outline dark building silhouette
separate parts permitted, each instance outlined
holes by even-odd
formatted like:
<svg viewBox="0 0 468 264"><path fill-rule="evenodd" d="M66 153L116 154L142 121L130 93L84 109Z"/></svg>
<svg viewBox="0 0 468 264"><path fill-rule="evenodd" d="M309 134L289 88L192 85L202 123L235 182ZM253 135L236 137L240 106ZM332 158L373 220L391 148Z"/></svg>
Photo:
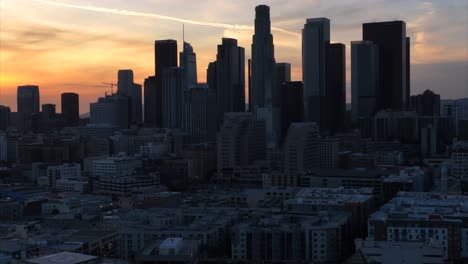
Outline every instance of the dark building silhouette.
<svg viewBox="0 0 468 264"><path fill-rule="evenodd" d="M282 140L286 137L289 126L293 123L298 123L303 122L304 115L303 106L303 83L299 81L294 81L292 82L283 82L281 89L281 98L282 102L281 109L281 124Z"/></svg>
<svg viewBox="0 0 468 264"><path fill-rule="evenodd" d="M39 94L39 87L34 85L27 85L23 86L18 86L17 95L17 112L21 114L25 114L28 115L36 113L39 113L39 109L40 107L39 103L40 99Z"/></svg>
<svg viewBox="0 0 468 264"><path fill-rule="evenodd" d="M410 103L411 85L411 62L410 41L410 37L406 37L406 98L407 108L408 108Z"/></svg>
<svg viewBox="0 0 468 264"><path fill-rule="evenodd" d="M410 110L417 112L420 116L440 116L440 95L436 94L430 90L426 90L423 94L411 96L410 99Z"/></svg>
<svg viewBox="0 0 468 264"><path fill-rule="evenodd" d="M172 67L177 67L177 40L156 40L155 43L155 75L163 71L164 69Z"/></svg>
<svg viewBox="0 0 468 264"><path fill-rule="evenodd" d="M79 124L79 95L75 93L62 93L61 96L61 110L65 123L66 126L78 126Z"/></svg>
<svg viewBox="0 0 468 264"><path fill-rule="evenodd" d="M379 72L378 49L377 45L370 41L353 41L351 45L351 91L352 97L351 101L352 105L352 118L355 123L360 118L367 118L371 117L375 114L377 107L377 102L380 84L379 81Z"/></svg>
<svg viewBox="0 0 468 264"><path fill-rule="evenodd" d="M345 45L340 43L329 44L327 49L326 74L326 114L325 127L321 128L322 131L327 131L331 134L342 131L344 128L346 108L346 82Z"/></svg>
<svg viewBox="0 0 468 264"><path fill-rule="evenodd" d="M330 20L327 18L308 18L302 32L302 51L304 94L304 117L306 122L316 122L319 126L321 130L326 127L327 115L326 95L327 91L326 81L327 77L326 71L327 59L327 48L330 43Z"/></svg>
<svg viewBox="0 0 468 264"><path fill-rule="evenodd" d="M157 40L155 43L155 76L146 78L144 86L145 88L144 96L145 116L145 125L151 127L162 127L163 123L162 118L162 80L161 75L165 68L177 67L177 40Z"/></svg>
<svg viewBox="0 0 468 264"><path fill-rule="evenodd" d="M11 111L9 107L1 105L0 106L0 130L6 130L8 127L10 123L10 115Z"/></svg>
<svg viewBox="0 0 468 264"><path fill-rule="evenodd" d="M216 92L218 124L221 124L224 114L228 112L245 112L245 52L243 47L238 47L236 39L222 38L222 45L218 45L217 59L215 63L210 63L207 77L209 85L215 87Z"/></svg>
<svg viewBox="0 0 468 264"><path fill-rule="evenodd" d="M278 139L280 131L280 109L280 97L279 87L276 85L275 70L276 65L274 55L273 35L271 33L270 8L265 5L260 5L255 8L255 33L253 37L251 63L251 87L249 102L249 107L254 112L257 117L266 121L267 129L267 133L269 140L274 141Z"/></svg>
<svg viewBox="0 0 468 264"><path fill-rule="evenodd" d="M407 86L409 77L407 68L408 62L406 30L406 25L404 21L389 21L391 22L363 23L363 40L372 42L378 45L379 51L379 58L380 88L379 97L377 101L377 110L390 109L397 111L406 109L407 105L408 88Z"/></svg>

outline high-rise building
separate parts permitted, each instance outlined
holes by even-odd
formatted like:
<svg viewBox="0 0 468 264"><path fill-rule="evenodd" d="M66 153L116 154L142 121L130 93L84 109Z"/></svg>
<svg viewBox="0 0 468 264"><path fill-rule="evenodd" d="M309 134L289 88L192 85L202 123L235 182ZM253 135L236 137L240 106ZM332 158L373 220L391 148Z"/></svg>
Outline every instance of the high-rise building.
<svg viewBox="0 0 468 264"><path fill-rule="evenodd" d="M410 37L406 37L406 96L407 108L409 107L411 91L411 51L410 53L411 48L410 45L411 45L410 41Z"/></svg>
<svg viewBox="0 0 468 264"><path fill-rule="evenodd" d="M420 150L422 157L426 158L430 158L435 156L438 152L437 146L438 146L437 128L431 125L426 126L420 129Z"/></svg>
<svg viewBox="0 0 468 264"><path fill-rule="evenodd" d="M126 70L118 70L118 78L117 89L118 87L117 93L128 96L130 92L133 88L134 80L134 75L132 70L128 69Z"/></svg>
<svg viewBox="0 0 468 264"><path fill-rule="evenodd" d="M183 52L180 53L180 67L184 68L186 79L186 88L190 88L194 86L198 83L197 78L197 72L196 53L194 53L193 48L189 43L185 42L183 44Z"/></svg>
<svg viewBox="0 0 468 264"><path fill-rule="evenodd" d="M326 109L325 120L320 128L322 131L326 131L330 134L334 134L343 131L345 126L346 104L346 82L345 45L340 43L334 43L327 46L326 63L326 98L327 98L325 110Z"/></svg>
<svg viewBox="0 0 468 264"><path fill-rule="evenodd" d="M262 120L258 120L250 113L239 112L235 113L226 113L224 119L223 123L217 138L217 157L218 173L222 173L223 169L230 169L238 167L245 167L251 165L254 161L265 160L266 156L265 122Z"/></svg>
<svg viewBox="0 0 468 264"><path fill-rule="evenodd" d="M210 120L208 120L208 111L210 111L208 101L208 93L209 93L207 85L198 84L198 85L184 91L184 124L183 129L190 135L192 144L196 144L203 143L208 141L208 124Z"/></svg>
<svg viewBox="0 0 468 264"><path fill-rule="evenodd" d="M162 73L164 69L173 67L177 67L177 40L156 40L155 43L155 77L158 73Z"/></svg>
<svg viewBox="0 0 468 264"><path fill-rule="evenodd" d="M256 13L255 18L255 33L253 37L251 67L251 91L249 91L249 107L258 117L266 121L268 140L271 142L277 141L280 133L280 88L276 84L275 71L276 65L274 55L273 37L271 33L270 8L265 5L260 5L255 8Z"/></svg>
<svg viewBox="0 0 468 264"><path fill-rule="evenodd" d="M373 116L377 109L377 101L379 90L379 64L378 59L379 57L378 46L370 41L353 41L351 44L351 91L352 97L351 101L352 105L352 119L356 122L360 118L369 118Z"/></svg>
<svg viewBox="0 0 468 264"><path fill-rule="evenodd" d="M468 142L466 141L460 141L456 143L455 143L453 147L452 154L452 161L454 165L452 175L458 180L464 182L468 182Z"/></svg>
<svg viewBox="0 0 468 264"><path fill-rule="evenodd" d="M61 96L61 112L63 116L65 123L66 126L78 126L79 124L79 95L75 93L62 93Z"/></svg>
<svg viewBox="0 0 468 264"><path fill-rule="evenodd" d="M387 21L389 22L363 23L363 40L367 41L371 41L377 45L379 50L379 83L380 81L379 96L377 102L377 110L390 109L397 111L405 110L407 106L408 86L408 71L407 67L409 58L407 50L408 50L406 34L406 23L403 21Z"/></svg>
<svg viewBox="0 0 468 264"><path fill-rule="evenodd" d="M162 116L161 105L156 103L158 98L157 83L155 76L150 76L144 80L144 122L146 126L153 127L161 127L162 123Z"/></svg>
<svg viewBox="0 0 468 264"><path fill-rule="evenodd" d="M145 96L144 100L145 110L145 125L152 127L163 127L162 114L163 110L162 101L162 74L166 68L177 67L177 40L157 40L155 43L155 75L148 77L145 81Z"/></svg>
<svg viewBox="0 0 468 264"><path fill-rule="evenodd" d="M39 87L34 85L26 85L22 86L18 86L17 95L17 112L21 114L25 114L29 115L35 113L39 113L40 105Z"/></svg>
<svg viewBox="0 0 468 264"><path fill-rule="evenodd" d="M218 120L218 124L222 123L222 119L227 112L245 112L245 59L244 48L238 46L236 39L222 38L222 45L218 45L217 59L215 63L210 63L207 76L210 89L215 89L216 93Z"/></svg>
<svg viewBox="0 0 468 264"><path fill-rule="evenodd" d="M420 116L440 116L440 95L436 94L430 90L426 90L423 94L411 96L410 99L410 110L417 112Z"/></svg>
<svg viewBox="0 0 468 264"><path fill-rule="evenodd" d="M306 122L304 123L292 123L288 130L287 136L283 145L283 167L284 173L292 177L297 175L298 173L302 173L309 169L315 168L319 168L319 129L316 123L310 122Z"/></svg>
<svg viewBox="0 0 468 264"><path fill-rule="evenodd" d="M281 137L283 141L285 139L289 126L293 123L298 123L303 121L303 86L302 82L298 81L288 82L283 83L281 90L282 94L281 98L282 102L281 107Z"/></svg>
<svg viewBox="0 0 468 264"><path fill-rule="evenodd" d="M326 115L326 74L327 48L330 43L330 20L327 18L313 18L307 19L302 32L302 51L303 71L304 93L304 115L305 121L312 122L316 122L322 129L322 123L325 123Z"/></svg>
<svg viewBox="0 0 468 264"><path fill-rule="evenodd" d="M142 120L142 89L141 85L134 83L134 75L132 70L118 70L118 94L129 97L129 109L130 121L133 123L140 123Z"/></svg>
<svg viewBox="0 0 468 264"><path fill-rule="evenodd" d="M164 128L182 128L184 122L183 120L184 116L183 112L184 102L185 76L185 72L183 68L177 67L172 67L164 70L160 76L162 80L162 124Z"/></svg>
<svg viewBox="0 0 468 264"><path fill-rule="evenodd" d="M10 115L11 111L9 107L1 105L0 106L0 130L6 130L8 127L10 123Z"/></svg>
<svg viewBox="0 0 468 264"><path fill-rule="evenodd" d="M125 96L117 94L112 95L107 95L104 97L99 98L97 102L90 104L90 123L96 125L103 125L121 129L128 128L130 123L129 108L129 98Z"/></svg>

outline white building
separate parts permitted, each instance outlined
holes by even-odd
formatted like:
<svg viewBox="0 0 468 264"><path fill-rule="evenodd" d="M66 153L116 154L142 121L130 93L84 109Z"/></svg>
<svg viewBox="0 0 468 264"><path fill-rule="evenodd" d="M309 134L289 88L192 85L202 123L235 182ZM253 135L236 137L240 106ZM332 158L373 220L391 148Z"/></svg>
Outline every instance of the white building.
<svg viewBox="0 0 468 264"><path fill-rule="evenodd" d="M93 164L92 173L94 177L105 176L110 176L117 177L133 175L137 169L142 167L142 162L140 159L133 157L128 157L126 156L122 157L108 157L101 159L92 160Z"/></svg>

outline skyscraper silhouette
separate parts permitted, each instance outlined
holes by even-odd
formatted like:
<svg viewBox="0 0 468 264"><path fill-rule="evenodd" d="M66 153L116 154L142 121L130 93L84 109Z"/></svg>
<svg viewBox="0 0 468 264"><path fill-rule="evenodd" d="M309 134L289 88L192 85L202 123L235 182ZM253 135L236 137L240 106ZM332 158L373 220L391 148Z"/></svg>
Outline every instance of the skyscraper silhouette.
<svg viewBox="0 0 468 264"><path fill-rule="evenodd" d="M352 118L355 122L359 118L368 118L373 116L377 109L377 101L380 84L379 79L378 46L371 41L353 41L351 44L351 72L352 113Z"/></svg>
<svg viewBox="0 0 468 264"><path fill-rule="evenodd" d="M180 53L180 67L184 68L186 79L186 88L190 88L196 85L197 83L197 68L196 55L193 50L193 47L188 43L184 42L183 45L183 52Z"/></svg>
<svg viewBox="0 0 468 264"><path fill-rule="evenodd" d="M79 95L75 93L62 93L61 96L61 111L63 116L65 120L65 125L68 126L75 126L79 125Z"/></svg>
<svg viewBox="0 0 468 264"><path fill-rule="evenodd" d="M145 125L152 127L162 127L162 84L161 75L165 68L177 67L177 40L157 40L155 43L155 74L154 79L150 77L145 82L145 96L144 100L145 110Z"/></svg>
<svg viewBox="0 0 468 264"><path fill-rule="evenodd" d="M303 71L304 93L304 115L305 121L312 122L316 122L322 130L322 128L326 118L326 102L325 98L326 94L326 50L330 42L330 20L327 18L312 18L307 20L302 33L302 51Z"/></svg>
<svg viewBox="0 0 468 264"><path fill-rule="evenodd" d="M367 23L363 24L363 40L372 42L378 45L379 53L379 72L380 76L379 95L377 102L377 110L390 109L397 111L406 109L407 105L408 88L407 86L409 82L408 77L408 50L407 41L409 45L409 42L406 37L406 25L404 21L391 21L387 22Z"/></svg>
<svg viewBox="0 0 468 264"><path fill-rule="evenodd" d="M280 95L279 88L276 84L275 71L275 65L273 38L271 33L270 8L265 5L260 5L255 8L256 13L255 20L255 33L253 37L251 67L251 86L249 107L258 117L266 121L267 133L270 141L276 141L280 133L280 113L279 109L280 105Z"/></svg>
<svg viewBox="0 0 468 264"><path fill-rule="evenodd" d="M334 134L343 131L344 127L346 110L346 80L345 45L341 43L334 43L327 46L326 79L326 110L325 125L324 129L330 134Z"/></svg>
<svg viewBox="0 0 468 264"><path fill-rule="evenodd" d="M129 69L130 70L118 70L118 92L120 95L129 97L129 111L130 121L133 123L140 123L142 120L142 89L141 85L134 83L134 76L133 71Z"/></svg>
<svg viewBox="0 0 468 264"><path fill-rule="evenodd" d="M26 114L29 115L35 113L39 113L40 104L39 87L34 85L26 85L22 86L18 86L17 95L17 112L22 114Z"/></svg>
<svg viewBox="0 0 468 264"><path fill-rule="evenodd" d="M237 40L228 38L222 38L222 45L218 45L217 59L215 63L209 65L208 77L209 85L215 86L217 102L218 124L221 124L224 113L231 112L245 112L245 53L244 48L237 45ZM215 76L215 80L213 80L213 75Z"/></svg>

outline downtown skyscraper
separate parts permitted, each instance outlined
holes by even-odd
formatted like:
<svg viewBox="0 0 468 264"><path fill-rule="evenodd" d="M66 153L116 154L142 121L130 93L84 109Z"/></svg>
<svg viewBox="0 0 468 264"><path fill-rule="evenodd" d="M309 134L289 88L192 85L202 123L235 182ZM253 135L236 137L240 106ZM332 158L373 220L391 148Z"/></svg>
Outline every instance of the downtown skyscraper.
<svg viewBox="0 0 468 264"><path fill-rule="evenodd" d="M327 48L330 43L330 20L327 18L313 18L307 19L302 32L302 58L303 64L304 104L304 119L308 122L316 122L322 130L326 121L326 81L327 77L326 72L327 60L326 62Z"/></svg>
<svg viewBox="0 0 468 264"><path fill-rule="evenodd" d="M18 113L25 114L29 115L35 113L39 113L40 106L39 87L34 85L26 85L22 86L18 86L17 95L17 109Z"/></svg>
<svg viewBox="0 0 468 264"><path fill-rule="evenodd" d="M377 111L386 109L390 109L397 111L406 109L409 95L409 38L406 37L406 23L403 21L390 21L386 22L368 23L363 24L363 41L371 41L378 46L379 55L379 90L377 102Z"/></svg>
<svg viewBox="0 0 468 264"><path fill-rule="evenodd" d="M255 8L256 13L255 20L255 33L253 36L251 67L250 93L249 104L250 110L254 112L257 117L266 121L267 133L270 142L278 141L280 130L280 88L276 84L275 71L276 65L274 55L273 37L271 33L270 8L265 5L260 5Z"/></svg>
<svg viewBox="0 0 468 264"><path fill-rule="evenodd" d="M180 67L184 68L186 81L186 88L190 88L196 86L197 82L197 72L196 53L194 53L193 48L189 43L185 42L183 44L183 52L180 52L180 57L179 55L180 63Z"/></svg>

